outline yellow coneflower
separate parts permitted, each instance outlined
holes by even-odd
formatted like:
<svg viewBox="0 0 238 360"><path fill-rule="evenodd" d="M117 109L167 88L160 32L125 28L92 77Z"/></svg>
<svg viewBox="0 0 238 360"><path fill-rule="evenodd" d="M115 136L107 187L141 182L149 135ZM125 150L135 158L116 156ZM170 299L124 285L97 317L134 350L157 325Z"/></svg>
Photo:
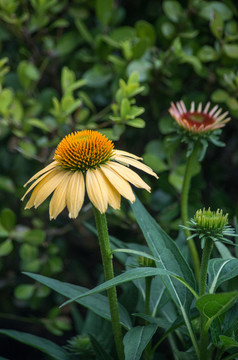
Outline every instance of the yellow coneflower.
<svg viewBox="0 0 238 360"><path fill-rule="evenodd" d="M85 181L88 196L93 205L102 213L106 212L108 204L115 209L120 209L121 195L133 203L135 200L135 196L131 188L130 183L140 188L150 191L150 187L142 180L140 176L129 168L130 165L158 178L156 174L147 166L139 161L143 159L126 151L115 150L113 142L97 131L85 130L72 133L66 136L59 144L54 155L54 161L33 176L25 185L34 181L25 194L22 199L34 188L30 198L25 207L26 210L32 207L36 208L54 191L49 208L50 219L55 219L63 209L67 206L70 218L76 218L83 204L85 195Z"/></svg>
<svg viewBox="0 0 238 360"><path fill-rule="evenodd" d="M169 111L171 115L176 121L179 126L185 129L190 132L197 133L202 133L212 131L224 127L225 125L230 119L227 115L228 115L228 111L222 114L222 109L218 107L218 105L214 106L209 112L210 102L207 103L202 111L202 105L200 102L196 111L194 102L191 103L190 111L187 109L183 101L180 101L175 104L172 102Z"/></svg>

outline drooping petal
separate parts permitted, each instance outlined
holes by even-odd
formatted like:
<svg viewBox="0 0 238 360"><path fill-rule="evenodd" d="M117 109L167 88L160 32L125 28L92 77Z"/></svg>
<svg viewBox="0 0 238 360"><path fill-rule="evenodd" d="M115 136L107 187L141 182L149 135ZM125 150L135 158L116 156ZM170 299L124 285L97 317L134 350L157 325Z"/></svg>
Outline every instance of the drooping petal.
<svg viewBox="0 0 238 360"><path fill-rule="evenodd" d="M90 200L93 204L101 213L105 213L107 209L108 203L107 191L106 190L103 194L101 187L97 174L97 170L93 169L89 169L86 173L86 187L88 195Z"/></svg>
<svg viewBox="0 0 238 360"><path fill-rule="evenodd" d="M32 193L31 197L26 205L25 209L32 207L34 205L36 209L52 192L53 192L57 186L63 179L67 173L63 170L55 169L55 170L45 177L35 188Z"/></svg>
<svg viewBox="0 0 238 360"><path fill-rule="evenodd" d="M85 187L84 178L82 172L76 171L71 175L68 185L66 200L68 211L69 209L69 217L72 218L76 218L83 204L85 195Z"/></svg>
<svg viewBox="0 0 238 360"><path fill-rule="evenodd" d="M138 160L142 160L142 158L135 155L131 153L125 151L119 150L114 150L115 155L119 155L128 157L133 158Z"/></svg>
<svg viewBox="0 0 238 360"><path fill-rule="evenodd" d="M39 182L43 180L44 176L45 177L53 171L54 171L54 168L50 169L47 173L45 173L32 184L31 185L24 195L21 199L23 201L26 196Z"/></svg>
<svg viewBox="0 0 238 360"><path fill-rule="evenodd" d="M105 194L107 193L108 201L109 205L113 207L115 209L120 209L121 200L121 196L117 190L115 188L108 180L100 168L98 168L97 171L97 175L99 182L101 186L102 193Z"/></svg>
<svg viewBox="0 0 238 360"><path fill-rule="evenodd" d="M158 178L157 174L153 172L151 168L144 164L138 161L133 159L120 156L116 156L115 160L122 163L131 165L153 176L157 178Z"/></svg>
<svg viewBox="0 0 238 360"><path fill-rule="evenodd" d="M109 166L106 164L101 166L101 169L106 177L109 181L116 189L121 195L127 199L132 203L135 201L135 196L133 192L129 183L125 180L116 172Z"/></svg>
<svg viewBox="0 0 238 360"><path fill-rule="evenodd" d="M58 165L57 161L54 161L48 165L44 168L38 172L32 177L24 184L24 187L29 183L36 179L41 175L50 170L54 168Z"/></svg>
<svg viewBox="0 0 238 360"><path fill-rule="evenodd" d="M66 197L68 185L70 178L70 172L67 172L63 180L59 183L54 192L50 202L49 210L50 220L55 219L56 219L59 214L59 213L63 211L66 205Z"/></svg>
<svg viewBox="0 0 238 360"><path fill-rule="evenodd" d="M112 168L114 170L122 177L127 181L139 188L143 188L150 192L150 187L143 181L139 175L129 168L119 163L113 162L115 161L110 161L108 164L108 166Z"/></svg>

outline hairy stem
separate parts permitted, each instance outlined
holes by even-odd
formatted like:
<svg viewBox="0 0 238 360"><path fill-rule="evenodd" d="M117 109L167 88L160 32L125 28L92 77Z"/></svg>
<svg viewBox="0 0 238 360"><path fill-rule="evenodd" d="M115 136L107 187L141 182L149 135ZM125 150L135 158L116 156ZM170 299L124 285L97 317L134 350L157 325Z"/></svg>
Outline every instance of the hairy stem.
<svg viewBox="0 0 238 360"><path fill-rule="evenodd" d="M213 241L210 239L206 239L205 245L203 251L201 267L200 275L199 288L199 295L201 296L205 294L206 292L207 276L207 272L208 264L212 250L213 246ZM200 319L200 331L201 335L200 344L200 360L207 360L208 356L207 350L208 342L208 329L209 329L206 325L206 316L202 313L201 312Z"/></svg>
<svg viewBox="0 0 238 360"><path fill-rule="evenodd" d="M183 225L185 226L187 225L188 217L188 198L191 180L193 173L194 168L197 164L197 158L196 160L197 151L197 147L195 143L193 150L191 154L187 159L186 166L183 183L181 197L181 214ZM199 280L200 264L198 253L194 242L193 239L189 239L188 242L189 249L193 260L194 269L197 280ZM188 229L184 229L185 235L187 239L191 234L189 230Z"/></svg>
<svg viewBox="0 0 238 360"><path fill-rule="evenodd" d="M93 207L96 224L98 235L99 243L104 271L106 281L114 278L113 264L108 232L106 216L105 214L101 214L95 207ZM117 298L116 287L113 287L109 289L108 288L107 292L109 303L113 333L118 357L120 360L124 360L124 350L122 338L122 332L119 315L118 301Z"/></svg>

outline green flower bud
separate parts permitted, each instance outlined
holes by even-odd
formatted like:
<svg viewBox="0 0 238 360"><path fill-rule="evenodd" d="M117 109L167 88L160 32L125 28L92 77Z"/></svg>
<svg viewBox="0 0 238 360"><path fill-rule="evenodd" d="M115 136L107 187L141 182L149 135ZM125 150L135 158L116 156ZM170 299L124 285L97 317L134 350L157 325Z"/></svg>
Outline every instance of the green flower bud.
<svg viewBox="0 0 238 360"><path fill-rule="evenodd" d="M210 238L213 242L220 241L229 244L234 245L232 241L227 239L227 236L236 236L235 231L228 223L228 213L223 214L223 210L219 209L215 212L210 210L209 207L207 211L205 208L202 210L198 210L195 215L188 223L189 227L181 226L189 230L193 233L188 239L195 237L199 237L201 240L201 247L204 248L205 243L206 239Z"/></svg>

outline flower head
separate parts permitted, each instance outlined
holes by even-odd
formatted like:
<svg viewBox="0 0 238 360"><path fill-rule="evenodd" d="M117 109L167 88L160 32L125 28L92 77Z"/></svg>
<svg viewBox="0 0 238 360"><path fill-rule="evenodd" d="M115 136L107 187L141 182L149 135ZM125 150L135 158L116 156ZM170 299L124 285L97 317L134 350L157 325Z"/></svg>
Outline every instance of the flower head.
<svg viewBox="0 0 238 360"><path fill-rule="evenodd" d="M223 211L219 209L215 212L210 210L209 207L207 211L205 208L202 210L198 210L195 215L188 223L188 227L181 226L189 230L193 233L188 239L198 236L202 242L202 247L203 249L206 239L210 238L213 242L219 241L224 242L229 244L233 244L233 242L227 239L227 236L236 236L234 229L228 224L228 214L223 214Z"/></svg>
<svg viewBox="0 0 238 360"><path fill-rule="evenodd" d="M218 107L218 105L214 106L209 112L210 102L207 103L202 111L202 105L200 102L196 111L194 101L191 105L190 110L187 109L183 101L180 101L175 104L172 102L169 111L171 115L176 121L179 126L190 132L195 133L203 133L213 131L220 128L224 127L225 125L230 119L227 115L228 115L228 111L222 114L222 109Z"/></svg>
<svg viewBox="0 0 238 360"><path fill-rule="evenodd" d="M56 149L54 157L54 161L33 176L25 185L34 181L25 194L22 199L33 189L31 196L25 207L27 209L33 207L37 208L47 197L53 193L50 203L49 211L50 219L55 219L64 208L68 208L70 218L76 218L83 204L85 195L85 182L88 196L93 205L102 213L105 213L109 204L115 209L120 209L121 195L131 202L135 202L135 197L129 182L139 188L143 188L150 192L150 187L143 181L139 175L129 168L130 165L158 178L156 174L147 166L138 160L143 159L124 151L114 149L114 144L106 137L97 131L85 130L72 133L68 135L61 141Z"/></svg>

